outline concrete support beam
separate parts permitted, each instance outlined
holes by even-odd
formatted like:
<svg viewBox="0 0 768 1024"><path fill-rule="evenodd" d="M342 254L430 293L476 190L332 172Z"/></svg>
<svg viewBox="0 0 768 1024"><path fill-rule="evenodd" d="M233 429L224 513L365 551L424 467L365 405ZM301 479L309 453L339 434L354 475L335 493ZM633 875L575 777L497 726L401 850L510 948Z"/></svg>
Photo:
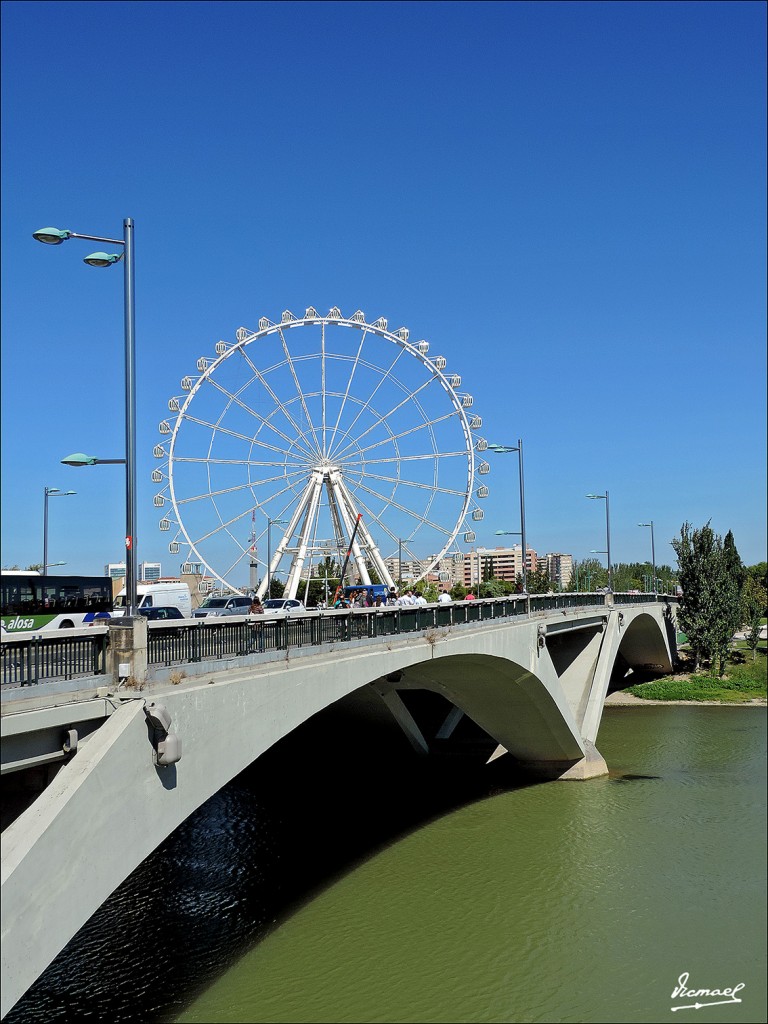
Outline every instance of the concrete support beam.
<svg viewBox="0 0 768 1024"><path fill-rule="evenodd" d="M382 699L395 720L398 724L415 751L425 755L429 753L428 744L417 724L397 692L393 689L388 689L374 683L372 688Z"/></svg>

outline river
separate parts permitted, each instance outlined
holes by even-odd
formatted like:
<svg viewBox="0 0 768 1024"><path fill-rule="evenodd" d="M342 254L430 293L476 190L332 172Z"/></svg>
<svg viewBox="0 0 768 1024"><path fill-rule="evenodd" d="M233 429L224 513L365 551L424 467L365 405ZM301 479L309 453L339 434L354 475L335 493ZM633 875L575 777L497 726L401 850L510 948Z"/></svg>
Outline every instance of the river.
<svg viewBox="0 0 768 1024"><path fill-rule="evenodd" d="M472 752L421 760L382 724L326 714L277 746L195 813L111 897L7 1017L7 1024L38 1024L75 1019L99 1022L575 1022L656 1021L763 1022L766 1018L766 716L764 708L656 706L606 708L597 745L611 769L611 777L584 782L527 784L504 756L486 767ZM687 997L686 992L738 987L736 996Z"/></svg>

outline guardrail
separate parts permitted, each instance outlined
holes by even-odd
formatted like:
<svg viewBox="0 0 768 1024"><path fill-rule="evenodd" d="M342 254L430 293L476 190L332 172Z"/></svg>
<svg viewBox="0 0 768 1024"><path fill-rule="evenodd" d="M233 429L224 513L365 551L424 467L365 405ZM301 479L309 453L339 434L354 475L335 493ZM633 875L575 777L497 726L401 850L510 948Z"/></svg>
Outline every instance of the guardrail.
<svg viewBox="0 0 768 1024"><path fill-rule="evenodd" d="M87 632L64 630L52 634L23 638L4 635L0 655L0 679L3 685L26 686L53 679L67 680L82 677L107 674L108 631L107 627L97 627Z"/></svg>
<svg viewBox="0 0 768 1024"><path fill-rule="evenodd" d="M570 593L496 598L431 605L309 612L294 616L233 617L234 621L220 620L185 621L174 625L149 622L147 659L149 665L166 666L250 655L273 651L413 633L457 625L504 619L554 609L597 607L676 600L670 597L645 594L592 594ZM109 635L108 627L96 627L86 630L66 631L25 638L4 635L2 639L1 684L26 687L44 681L107 674Z"/></svg>

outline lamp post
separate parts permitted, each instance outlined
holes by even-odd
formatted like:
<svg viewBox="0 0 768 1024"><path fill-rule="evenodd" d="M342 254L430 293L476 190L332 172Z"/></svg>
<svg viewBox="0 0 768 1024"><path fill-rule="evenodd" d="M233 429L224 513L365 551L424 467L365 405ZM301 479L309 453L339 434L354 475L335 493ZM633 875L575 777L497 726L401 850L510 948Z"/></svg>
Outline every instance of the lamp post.
<svg viewBox="0 0 768 1024"><path fill-rule="evenodd" d="M267 576L266 599L271 598L271 580L272 576L271 571L271 529L272 525L283 525L288 523L288 520L280 519L273 519L267 516L268 530L268 541Z"/></svg>
<svg viewBox="0 0 768 1024"><path fill-rule="evenodd" d="M609 505L609 492L606 490L605 494L589 494L585 496L590 499L605 500L606 504L606 539L607 547L605 552L607 556L608 588L609 593L613 591L611 554L610 551L610 528Z"/></svg>
<svg viewBox="0 0 768 1024"><path fill-rule="evenodd" d="M656 575L655 550L654 533L654 526L653 521L646 523L639 523L638 525L642 527L649 527L651 532L652 559L653 573L653 590L655 596L658 592L658 583Z"/></svg>
<svg viewBox="0 0 768 1024"><path fill-rule="evenodd" d="M46 486L44 489L44 526L43 549L43 576L47 575L48 564L48 502L50 496L69 496L77 493L74 491L61 492L59 488L51 488ZM55 564L66 564L61 562Z"/></svg>
<svg viewBox="0 0 768 1024"><path fill-rule="evenodd" d="M135 387L135 291L134 268L134 223L132 218L124 218L123 223L123 239L115 239L78 233L49 227L32 233L35 239L46 244L57 245L72 238L87 240L124 247L120 253L95 252L84 258L86 264L97 267L108 267L123 260L124 266L125 408L126 523L125 528L126 562L126 619L135 616L137 609L137 564L135 531L136 519L136 410ZM92 465L101 462L116 462L124 460L95 460L83 464Z"/></svg>
<svg viewBox="0 0 768 1024"><path fill-rule="evenodd" d="M523 593L527 595L528 591L527 580L527 551L525 517L524 478L523 455L523 441L519 438L516 446L507 446L495 444L489 444L488 449L498 454L517 452L519 457L519 472L521 537L523 561L522 569L523 587Z"/></svg>

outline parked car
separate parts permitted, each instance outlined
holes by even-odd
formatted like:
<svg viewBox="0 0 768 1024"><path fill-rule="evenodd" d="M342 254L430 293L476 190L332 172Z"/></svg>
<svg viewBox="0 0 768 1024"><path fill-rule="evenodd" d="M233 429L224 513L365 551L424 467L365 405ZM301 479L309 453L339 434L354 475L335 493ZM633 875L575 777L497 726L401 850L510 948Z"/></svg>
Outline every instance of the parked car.
<svg viewBox="0 0 768 1024"><path fill-rule="evenodd" d="M143 607L139 608L139 613L151 621L158 621L184 619L184 616L178 608L170 606L153 606L148 607Z"/></svg>
<svg viewBox="0 0 768 1024"><path fill-rule="evenodd" d="M264 602L263 606L265 615L288 614L301 614L307 612L304 605L299 599L290 599L282 598L280 599L269 599Z"/></svg>
<svg viewBox="0 0 768 1024"><path fill-rule="evenodd" d="M193 618L204 618L237 615L248 615L251 605L251 597L234 595L219 597L208 597L199 608L195 609L193 613Z"/></svg>

